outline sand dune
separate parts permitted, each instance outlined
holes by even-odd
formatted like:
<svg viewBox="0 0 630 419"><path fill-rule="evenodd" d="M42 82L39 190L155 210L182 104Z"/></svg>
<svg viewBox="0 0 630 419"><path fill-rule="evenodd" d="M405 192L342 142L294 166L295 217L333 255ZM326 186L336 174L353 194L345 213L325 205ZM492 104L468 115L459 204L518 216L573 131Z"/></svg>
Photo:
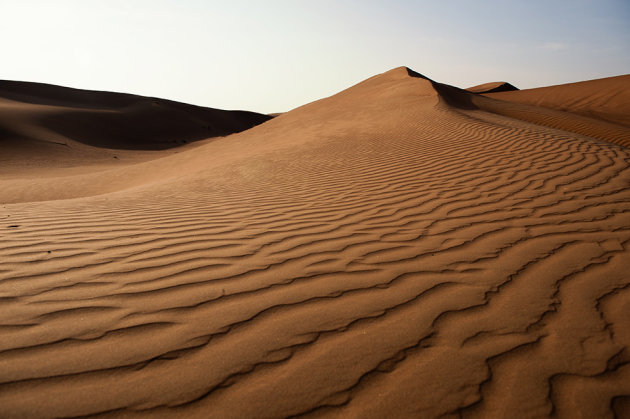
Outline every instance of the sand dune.
<svg viewBox="0 0 630 419"><path fill-rule="evenodd" d="M555 110L492 99L434 82L404 67L378 75L333 96L292 110L249 130L156 159L101 172L99 179L71 174L53 179L6 177L0 180L0 355L0 417L102 415L106 417L320 417L620 417L627 412L630 391L630 151L621 145L551 126L555 117L594 119ZM527 122L528 111L546 123Z"/></svg>
<svg viewBox="0 0 630 419"><path fill-rule="evenodd" d="M161 99L117 93L82 90L37 83L6 81L0 81L0 175L9 175L29 173L36 176L44 165L50 169L73 169L65 172L75 173L88 166L92 172L98 167L113 165L118 166L156 158L168 153L159 153L155 151L170 149L195 141L239 132L268 120L270 116L244 111L227 111L202 107Z"/></svg>
<svg viewBox="0 0 630 419"><path fill-rule="evenodd" d="M544 107L573 113L584 116L630 127L630 75L619 76L560 85L492 94L490 97L506 101Z"/></svg>
<svg viewBox="0 0 630 419"><path fill-rule="evenodd" d="M474 86L466 89L468 91L475 93L481 93L479 94L487 93L491 93L513 91L518 91L519 89L507 82L503 82L492 82Z"/></svg>
<svg viewBox="0 0 630 419"><path fill-rule="evenodd" d="M608 141L625 146L630 148L630 87L630 75L626 75L576 83L510 92L493 93L486 96L495 99L500 99L502 103L483 102L482 108L508 116ZM505 102L513 103L509 107Z"/></svg>

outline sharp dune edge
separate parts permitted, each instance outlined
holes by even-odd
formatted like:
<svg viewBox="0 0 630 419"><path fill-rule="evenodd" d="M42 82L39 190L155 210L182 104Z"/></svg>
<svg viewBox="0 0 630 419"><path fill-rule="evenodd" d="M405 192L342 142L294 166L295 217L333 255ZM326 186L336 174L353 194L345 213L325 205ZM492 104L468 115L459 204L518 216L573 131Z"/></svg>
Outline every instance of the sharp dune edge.
<svg viewBox="0 0 630 419"><path fill-rule="evenodd" d="M131 150L118 151L128 164L110 162L93 175L68 171L9 174L0 179L0 417L65 417L100 414L105 417L363 417L625 417L630 406L630 155L623 125L574 113L490 98L434 82L404 67L375 76L336 95L293 110L246 131L218 140L205 140L178 152L162 151L146 162Z"/></svg>
<svg viewBox="0 0 630 419"><path fill-rule="evenodd" d="M491 82L467 88L466 90L470 92L477 93L491 93L511 91L515 91L520 90L508 82Z"/></svg>

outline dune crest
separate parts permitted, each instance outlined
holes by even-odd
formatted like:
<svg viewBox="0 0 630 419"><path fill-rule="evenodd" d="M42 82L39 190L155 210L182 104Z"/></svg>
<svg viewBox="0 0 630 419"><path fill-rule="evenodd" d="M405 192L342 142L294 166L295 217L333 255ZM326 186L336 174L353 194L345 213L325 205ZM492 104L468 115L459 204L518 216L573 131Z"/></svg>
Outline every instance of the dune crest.
<svg viewBox="0 0 630 419"><path fill-rule="evenodd" d="M594 119L549 109L489 98L431 80L403 66L366 80L335 95L292 110L251 129L146 162L110 169L98 178L67 176L51 179L0 178L0 379L0 417L47 417L97 415L105 417L437 417L603 417L623 414L630 396L630 227L630 148L549 125L558 117ZM528 123L528 112L546 120Z"/></svg>
<svg viewBox="0 0 630 419"><path fill-rule="evenodd" d="M480 94L501 92L512 91L516 91L520 89L507 82L500 81L498 82L493 82L482 84L467 88L466 90L471 92Z"/></svg>

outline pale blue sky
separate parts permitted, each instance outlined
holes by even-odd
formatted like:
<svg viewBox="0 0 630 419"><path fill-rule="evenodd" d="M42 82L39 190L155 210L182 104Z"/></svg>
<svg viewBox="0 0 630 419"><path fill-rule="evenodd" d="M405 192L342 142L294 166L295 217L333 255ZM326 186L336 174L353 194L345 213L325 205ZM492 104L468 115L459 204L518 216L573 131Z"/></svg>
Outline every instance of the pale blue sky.
<svg viewBox="0 0 630 419"><path fill-rule="evenodd" d="M253 110L266 113L287 110L337 92L368 77L403 64L435 80L463 87L503 79L523 88L535 87L630 73L630 0L493 0L489 1L321 0L233 0L229 1L175 0L40 0L0 0L0 79L35 81L89 89L118 91L160 97L216 108Z"/></svg>

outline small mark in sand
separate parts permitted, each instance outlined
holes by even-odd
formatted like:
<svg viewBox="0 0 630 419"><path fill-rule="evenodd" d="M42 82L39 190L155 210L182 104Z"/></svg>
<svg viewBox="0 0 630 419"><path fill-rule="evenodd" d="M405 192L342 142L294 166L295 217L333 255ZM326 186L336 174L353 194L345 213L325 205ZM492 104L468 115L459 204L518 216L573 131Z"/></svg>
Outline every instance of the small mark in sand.
<svg viewBox="0 0 630 419"><path fill-rule="evenodd" d="M52 252L49 250L46 252L49 254Z"/></svg>
<svg viewBox="0 0 630 419"><path fill-rule="evenodd" d="M606 251L624 251L625 249L621 242L615 239L608 239L610 240L606 240L599 242L599 245Z"/></svg>
<svg viewBox="0 0 630 419"><path fill-rule="evenodd" d="M12 225L8 226L8 228L17 228L20 226L18 225Z"/></svg>
<svg viewBox="0 0 630 419"><path fill-rule="evenodd" d="M114 159L118 159L118 157L117 156L113 156Z"/></svg>

